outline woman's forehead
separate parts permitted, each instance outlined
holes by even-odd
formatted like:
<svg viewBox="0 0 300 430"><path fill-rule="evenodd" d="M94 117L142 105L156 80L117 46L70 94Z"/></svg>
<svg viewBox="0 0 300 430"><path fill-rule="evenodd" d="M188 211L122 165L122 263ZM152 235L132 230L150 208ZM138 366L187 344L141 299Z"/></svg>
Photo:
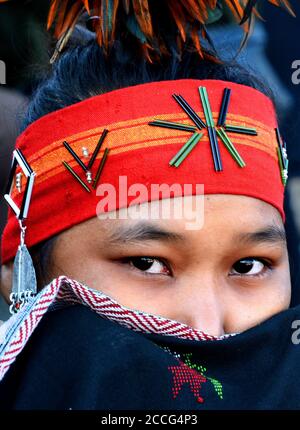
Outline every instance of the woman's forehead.
<svg viewBox="0 0 300 430"><path fill-rule="evenodd" d="M271 237L274 243L278 238L278 242L285 241L285 232L280 214L273 206L260 200L246 196L232 195L212 195L183 197L181 201L177 199L165 199L165 205L163 209L160 201L147 202L149 212L133 206L131 211L115 211L111 217L95 217L76 226L61 234L81 236L85 234L101 239L111 245L124 242L148 240L152 239L180 243L189 242L201 238L202 244L208 238L209 240L214 237L219 240L237 240L246 239L251 243L251 235L262 238ZM167 208L168 202L171 209L168 213ZM146 204L140 205L145 208ZM121 212L122 216L118 217Z"/></svg>
<svg viewBox="0 0 300 430"><path fill-rule="evenodd" d="M110 220L110 223L102 223L105 228L116 228L120 225L125 224L132 224L142 220L155 222L162 225L172 222L180 227L180 222L185 220L193 215L199 217L202 211L204 219L203 222L203 227L207 224L214 222L222 224L225 216L236 222L240 221L242 224L248 222L255 222L256 225L260 223L265 224L266 218L280 226L282 225L282 219L277 209L268 203L260 199L242 195L218 194L209 194L205 195L194 195L156 200L134 205L114 211L100 214L87 222L94 226L99 220L99 225L105 220Z"/></svg>

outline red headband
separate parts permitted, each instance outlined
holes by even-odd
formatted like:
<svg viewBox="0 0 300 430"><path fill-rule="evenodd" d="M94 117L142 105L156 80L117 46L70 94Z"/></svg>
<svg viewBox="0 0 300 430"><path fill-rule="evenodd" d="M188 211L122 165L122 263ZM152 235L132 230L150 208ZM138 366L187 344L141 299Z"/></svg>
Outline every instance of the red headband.
<svg viewBox="0 0 300 430"><path fill-rule="evenodd" d="M276 114L271 100L261 92L245 85L217 80L186 80L154 82L126 88L99 95L46 115L33 123L17 139L16 148L20 149L36 174L27 221L26 244L30 247L60 232L95 216L100 198L89 184L82 168L62 143L66 141L82 161L82 146L92 154L104 129L108 131L91 169L91 176L95 176L106 148L110 150L98 183L111 183L115 188L117 197L115 210L128 205L136 196L129 197L125 204L119 201L119 176L126 176L128 185L142 183L150 190L151 184L192 184L195 195L197 184L204 184L204 194L232 194L248 196L263 200L278 209L285 222L283 206L284 188L279 164L283 162L279 158ZM199 87L206 87L214 123L218 132L218 144L223 171L215 171L209 135L210 126L199 130L195 126L195 111L205 123L205 115L199 93ZM4 263L14 257L19 243L19 226L14 213L9 209L8 221L3 234L2 245L2 258ZM226 112L226 96L224 100L224 88L232 90L226 118L226 125L255 129L256 135L245 134L242 129L223 128L246 165L242 168L229 151L220 135L222 129L217 125L223 99L223 117ZM168 164L196 131L204 135L178 167ZM154 120L173 122L195 127L187 130L166 128L167 124L149 125ZM11 195L14 201L20 205L25 189L24 179L18 191L13 183ZM90 193L79 183L67 169L63 162L67 162L89 188ZM152 196L151 201L169 196ZM172 94L182 95L176 101Z"/></svg>

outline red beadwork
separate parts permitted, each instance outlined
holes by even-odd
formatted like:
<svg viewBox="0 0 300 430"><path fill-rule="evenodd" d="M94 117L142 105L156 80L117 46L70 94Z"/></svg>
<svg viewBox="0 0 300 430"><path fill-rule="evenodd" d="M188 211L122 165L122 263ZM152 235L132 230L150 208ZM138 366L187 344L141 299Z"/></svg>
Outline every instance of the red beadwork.
<svg viewBox="0 0 300 430"><path fill-rule="evenodd" d="M204 376L200 374L195 370L189 367L183 362L179 361L180 364L177 366L168 366L168 369L172 371L173 377L173 385L172 390L174 399L177 397L182 388L183 384L189 384L191 391L194 395L199 403L203 403L204 399L200 395L201 384L207 381L207 380Z"/></svg>

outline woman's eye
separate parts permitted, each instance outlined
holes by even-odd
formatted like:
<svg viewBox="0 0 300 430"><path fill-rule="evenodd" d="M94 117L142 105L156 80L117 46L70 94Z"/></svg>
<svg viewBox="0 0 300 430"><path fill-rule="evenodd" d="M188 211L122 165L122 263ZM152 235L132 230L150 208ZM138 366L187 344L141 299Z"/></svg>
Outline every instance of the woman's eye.
<svg viewBox="0 0 300 430"><path fill-rule="evenodd" d="M148 274L160 274L169 275L170 271L166 264L159 259L152 257L130 257L132 258L127 258L126 261L128 263L132 266Z"/></svg>
<svg viewBox="0 0 300 430"><path fill-rule="evenodd" d="M232 270L230 274L236 275L235 274L248 276L253 275L251 276L259 275L263 273L266 267L270 267L270 265L268 265L266 261L263 261L256 258L245 258L238 261L232 266Z"/></svg>

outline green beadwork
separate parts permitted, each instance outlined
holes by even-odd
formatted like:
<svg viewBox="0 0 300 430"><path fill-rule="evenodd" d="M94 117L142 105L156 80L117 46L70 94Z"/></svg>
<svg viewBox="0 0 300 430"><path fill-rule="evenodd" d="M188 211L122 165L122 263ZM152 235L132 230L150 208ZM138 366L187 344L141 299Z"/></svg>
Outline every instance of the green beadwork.
<svg viewBox="0 0 300 430"><path fill-rule="evenodd" d="M213 378L209 377L205 374L207 370L205 367L196 364L191 362L192 353L183 354L183 362L191 368L196 370L203 376L209 380L213 385L216 392L221 399L223 399L223 393L222 384L217 380Z"/></svg>

